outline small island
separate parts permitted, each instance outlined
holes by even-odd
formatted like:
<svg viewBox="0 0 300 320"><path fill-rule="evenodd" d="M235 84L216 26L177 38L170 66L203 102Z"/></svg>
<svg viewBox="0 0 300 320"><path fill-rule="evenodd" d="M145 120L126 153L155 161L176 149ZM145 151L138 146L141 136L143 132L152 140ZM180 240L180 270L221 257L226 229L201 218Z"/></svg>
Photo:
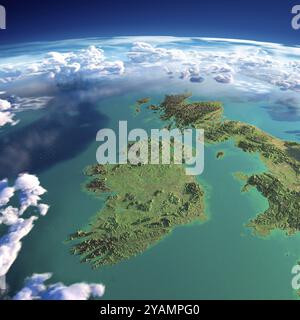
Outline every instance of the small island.
<svg viewBox="0 0 300 320"><path fill-rule="evenodd" d="M226 154L222 151L220 151L216 154L216 158L219 159L223 158L225 155Z"/></svg>
<svg viewBox="0 0 300 320"><path fill-rule="evenodd" d="M143 98L139 99L138 98L137 103L139 106L149 103L151 100L149 97L147 97Z"/></svg>
<svg viewBox="0 0 300 320"><path fill-rule="evenodd" d="M146 108L149 110L156 111L160 109L155 105L150 105Z"/></svg>
<svg viewBox="0 0 300 320"><path fill-rule="evenodd" d="M143 105L148 104L151 100L150 98L146 97L144 98L138 99L135 104L134 106L135 110L135 114L137 114L141 112L141 109Z"/></svg>

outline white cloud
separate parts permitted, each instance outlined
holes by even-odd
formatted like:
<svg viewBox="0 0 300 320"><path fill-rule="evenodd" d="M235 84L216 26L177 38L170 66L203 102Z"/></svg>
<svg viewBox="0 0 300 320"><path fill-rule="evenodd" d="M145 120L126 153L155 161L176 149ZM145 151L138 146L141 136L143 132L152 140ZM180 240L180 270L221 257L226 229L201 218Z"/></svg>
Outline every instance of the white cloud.
<svg viewBox="0 0 300 320"><path fill-rule="evenodd" d="M26 174L19 175L19 176L16 181L14 186L15 190L20 192L20 196L19 196L21 208L20 206L20 214L21 214L27 210L30 206L38 207L38 203L41 199L40 196L44 194L46 191L40 184L39 180L36 176L25 173Z"/></svg>
<svg viewBox="0 0 300 320"><path fill-rule="evenodd" d="M204 53L200 50L191 50L171 49L159 48L143 42L135 42L128 54L130 61L135 64L146 65L148 66L161 65L164 70L168 70L168 74L173 74L178 73L178 77L181 79L188 79L192 82L196 82L200 83L205 80L205 76L212 76L217 82L224 83L229 83L233 82L234 69L222 58L221 60L217 55L210 53Z"/></svg>
<svg viewBox="0 0 300 320"><path fill-rule="evenodd" d="M6 100L0 99L0 127L1 127L7 124L15 125L19 122L13 119L15 115L13 115L15 114L11 111L12 107L10 102Z"/></svg>
<svg viewBox="0 0 300 320"><path fill-rule="evenodd" d="M10 102L6 100L0 99L0 111L2 111L7 110L11 108L11 106Z"/></svg>
<svg viewBox="0 0 300 320"><path fill-rule="evenodd" d="M12 187L8 187L8 181L9 180L5 179L1 181L0 182L0 207L4 206L8 203L10 199L14 194L15 189Z"/></svg>
<svg viewBox="0 0 300 320"><path fill-rule="evenodd" d="M229 83L233 82L233 75L229 73L223 73L225 74L220 74L213 78L218 82L221 83Z"/></svg>
<svg viewBox="0 0 300 320"><path fill-rule="evenodd" d="M161 61L169 61L167 62L176 61L182 61L186 59L186 55L182 50L178 49L168 49L156 47L153 47L151 44L143 42L135 42L132 47L128 54L129 59L134 63L150 63L152 64Z"/></svg>
<svg viewBox="0 0 300 320"><path fill-rule="evenodd" d="M38 204L37 207L41 216L45 216L47 214L50 207L49 205L45 204Z"/></svg>
<svg viewBox="0 0 300 320"><path fill-rule="evenodd" d="M22 246L22 239L30 233L34 226L34 222L39 218L33 214L28 218L25 219L21 217L25 211L31 207L37 208L41 217L47 214L49 206L38 202L42 199L39 197L47 191L40 185L39 179L36 176L25 173L20 175L16 180L13 187L9 187L7 179L0 181L0 224L8 226L7 233L0 238L0 278L6 275L17 258ZM99 298L103 296L105 288L102 284L96 284L78 283L67 286L61 283L46 285L45 282L51 278L52 274L47 273L43 274L34 274L31 278L26 279L24 288L19 291L12 299L17 300L86 300L92 297ZM19 195L20 207L18 208L7 205L14 195Z"/></svg>
<svg viewBox="0 0 300 320"><path fill-rule="evenodd" d="M47 214L49 206L38 202L42 199L39 197L47 191L40 185L39 179L36 176L28 174L21 174L16 180L13 187L9 187L7 179L0 181L0 224L8 226L7 234L0 238L0 276L4 276L8 272L18 255L22 245L21 241L32 229L36 220L38 219L37 216L33 215L26 219L20 218L29 207L34 207L38 209L39 214L43 216ZM16 193L19 197L20 207L16 208L11 206L6 206Z"/></svg>
<svg viewBox="0 0 300 320"><path fill-rule="evenodd" d="M0 276L5 276L16 259L18 255L22 245L21 241L32 229L34 225L34 221L38 218L33 216L27 219L18 218L15 223L10 226L7 234L0 239ZM9 220L10 223L13 220Z"/></svg>
<svg viewBox="0 0 300 320"><path fill-rule="evenodd" d="M5 224L3 225L9 226L13 225L17 223L19 218L19 211L18 209L11 206L9 206L4 209L1 210L0 223L1 224Z"/></svg>
<svg viewBox="0 0 300 320"><path fill-rule="evenodd" d="M6 83L11 81L14 79L15 79L21 75L22 73L19 69L19 68L14 65L6 65L0 68L0 85L2 81L2 83Z"/></svg>
<svg viewBox="0 0 300 320"><path fill-rule="evenodd" d="M61 283L58 283L50 285L47 285L44 283L52 277L52 273L47 273L43 274L35 274L29 278L26 279L24 288L16 294L13 298L15 300L87 300L92 297L94 298L98 298L102 297L105 291L105 287L101 284L96 284L78 283L67 286Z"/></svg>
<svg viewBox="0 0 300 320"><path fill-rule="evenodd" d="M50 96L32 97L19 97L15 96L11 98L13 101L14 109L19 111L28 110L34 110L43 108L54 98Z"/></svg>
<svg viewBox="0 0 300 320"><path fill-rule="evenodd" d="M289 50L285 47L278 44L262 43L250 41L243 41L239 40L233 41L221 39L206 39L200 38L208 43L204 46L199 46L184 44L179 44L178 49L174 49L174 45L169 49L157 47L145 42L135 42L128 54L131 64L135 65L138 64L142 68L145 66L161 66L162 70L168 70L168 74L177 74L180 79L187 79L193 82L202 82L204 77L210 77L220 83L230 83L235 84L236 79L247 77L252 81L257 81L277 87L283 90L291 90L300 92L300 48L291 48L296 57L294 60L288 57ZM222 42L225 42L227 47L215 45Z"/></svg>
<svg viewBox="0 0 300 320"><path fill-rule="evenodd" d="M19 66L18 72L14 71L12 66L7 66L0 68L0 77L3 83L15 82L20 83L37 80L45 82L49 81L53 81L57 84L62 84L75 81L80 81L93 78L104 78L116 75L122 75L125 71L124 62L120 60L110 61L105 57L103 50L92 45L85 49L74 52L72 51L66 53L54 52L47 53L42 60L36 61L28 65Z"/></svg>
<svg viewBox="0 0 300 320"><path fill-rule="evenodd" d="M15 125L19 122L17 121L15 121L14 118L15 115L13 113L7 112L0 112L0 127L4 126L8 124Z"/></svg>
<svg viewBox="0 0 300 320"><path fill-rule="evenodd" d="M29 62L24 62L24 55L11 61L6 59L0 60L0 88L22 97L13 101L13 107L19 109L44 107L48 102L46 95L53 95L62 88L76 88L79 92L83 87L83 91L93 90L92 86L86 86L87 82L110 79L124 79L133 85L136 79L151 79L158 79L164 74L170 78L193 82L203 86L214 81L221 84L216 86L216 90L221 89L222 84L229 84L234 88L245 92L251 90L256 93L255 89L263 86L265 91L270 91L275 88L300 92L300 48L294 47L289 47L278 44L235 39L156 37L121 37L109 39L92 39L72 40L48 45L41 49L51 48L51 52L29 57ZM0 126L8 123L15 124L10 109L2 112L0 116ZM75 44L85 49L65 51L66 48L72 48ZM96 92L100 92L102 87L98 87ZM31 98L39 95L41 98Z"/></svg>
<svg viewBox="0 0 300 320"><path fill-rule="evenodd" d="M4 126L8 124L13 126L19 123L19 120L14 119L16 111L26 110L33 109L38 109L42 108L47 105L52 98L47 96L41 97L21 97L13 96L9 98L12 102L7 101L9 100L0 99L0 127ZM5 94L5 92L0 92L1 95Z"/></svg>

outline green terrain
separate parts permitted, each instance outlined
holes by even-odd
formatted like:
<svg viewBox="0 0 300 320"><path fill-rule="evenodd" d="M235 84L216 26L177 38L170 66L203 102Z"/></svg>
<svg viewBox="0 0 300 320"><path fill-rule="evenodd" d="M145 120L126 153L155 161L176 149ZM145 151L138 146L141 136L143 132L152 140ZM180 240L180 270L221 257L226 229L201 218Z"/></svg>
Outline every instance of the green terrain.
<svg viewBox="0 0 300 320"><path fill-rule="evenodd" d="M91 263L95 267L114 264L143 252L150 246L156 243L178 226L187 224L198 220L203 222L206 218L204 208L204 193L194 177L186 175L183 165L127 165L119 165L91 166L87 170L88 181L86 187L89 191L106 198L105 205L93 219L85 231L79 231L71 236L70 240L78 241L73 247L72 252L81 256L82 261ZM249 222L248 226L261 235L268 235L273 229L281 229L290 234L300 231L300 185L299 181L300 167L300 143L283 141L268 134L256 127L245 123L224 119L222 102L189 102L190 94L167 95L161 104L148 106L148 110L153 110L166 124L166 128L197 128L205 130L205 144L214 144L232 139L237 147L248 153L258 153L261 159L268 169L265 173L246 176L240 173L236 175L245 181L243 192L254 186L269 202L269 208ZM219 152L216 157L221 159L225 153ZM141 104L145 102L142 98Z"/></svg>
<svg viewBox="0 0 300 320"><path fill-rule="evenodd" d="M97 195L103 195L106 199L104 208L94 217L86 231L80 231L70 237L70 240L80 239L79 243L72 248L72 253L81 255L82 261L91 263L95 267L115 264L123 260L141 253L171 232L174 227L187 224L196 221L203 221L207 218L204 213L204 194L194 177L186 175L183 165L128 165L97 165L89 167L86 171L88 178L87 189Z"/></svg>
<svg viewBox="0 0 300 320"><path fill-rule="evenodd" d="M269 201L269 208L254 219L248 225L252 227L260 234L265 236L275 229L280 229L285 231L290 234L300 231L300 143L283 141L272 136L258 128L248 124L237 121L224 120L222 104L218 102L188 102L189 94L180 95L166 96L164 101L158 106L161 113L161 119L170 121L169 126L190 127L205 129L205 143L216 143L225 141L231 139L235 141L235 146L249 153L258 153L261 159L268 169L265 173L247 177L244 190L247 190L249 186L255 187Z"/></svg>

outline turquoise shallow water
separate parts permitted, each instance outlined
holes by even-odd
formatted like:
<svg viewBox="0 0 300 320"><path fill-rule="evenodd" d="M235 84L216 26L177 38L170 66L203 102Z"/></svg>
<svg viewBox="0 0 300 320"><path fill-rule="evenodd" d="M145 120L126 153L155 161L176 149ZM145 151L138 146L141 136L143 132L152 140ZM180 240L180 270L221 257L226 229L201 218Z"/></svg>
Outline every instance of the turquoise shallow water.
<svg viewBox="0 0 300 320"><path fill-rule="evenodd" d="M180 227L176 229L165 239L142 254L112 267L106 267L100 270L93 270L87 265L79 263L79 258L69 254L70 245L63 242L69 234L86 225L88 221L101 207L101 201L83 192L81 187L85 180L82 171L85 166L95 162L96 142L92 141L87 147L73 158L59 163L39 175L42 184L48 191L44 201L50 204L51 208L47 216L39 220L30 235L24 239L22 251L7 277L13 291L20 287L25 277L35 272L54 272L53 281L62 281L68 283L81 281L102 282L107 286L105 299L180 299L264 299L292 299L294 295L291 285L291 269L300 256L300 236L287 237L278 231L266 239L255 236L245 225L249 220L267 207L267 202L255 189L243 195L240 191L242 184L232 176L234 172L241 171L248 173L259 172L264 169L257 156L250 156L232 147L232 142L206 148L204 173L199 179L205 187L207 195L206 199L209 219L206 223ZM138 95L131 94L107 99L99 103L98 108L109 117L108 127L116 127L119 120L129 120L129 127L138 127L151 128L160 126L158 121L149 119L149 114L133 116L130 106L138 98L149 95L149 91ZM263 109L251 103L243 105L243 113L240 105L225 100L225 116L259 125L266 124L265 130L283 137L282 130L278 130L278 124L271 120ZM221 150L226 152L222 160L216 160L216 153ZM158 101L161 97L154 88L150 95ZM194 98L204 98L200 95Z"/></svg>

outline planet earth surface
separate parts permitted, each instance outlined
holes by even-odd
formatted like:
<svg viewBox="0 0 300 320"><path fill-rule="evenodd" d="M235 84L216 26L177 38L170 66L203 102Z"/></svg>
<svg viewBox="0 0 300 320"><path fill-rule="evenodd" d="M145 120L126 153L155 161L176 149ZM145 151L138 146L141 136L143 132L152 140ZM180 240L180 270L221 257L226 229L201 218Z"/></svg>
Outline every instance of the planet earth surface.
<svg viewBox="0 0 300 320"><path fill-rule="evenodd" d="M224 119L243 123L256 127L279 141L300 142L300 47L233 39L166 37L116 37L81 39L0 46L0 180L13 184L20 174L27 173L36 176L47 192L38 194L50 208L47 215L38 219L30 232L17 243L23 246L13 251L15 256L5 275L10 292L21 290L25 278L35 273L53 272L53 281L68 284L76 282L103 283L106 289L103 299L298 299L298 293L292 285L292 270L300 258L300 234L276 226L266 234L256 233L248 223L269 208L268 198L257 187L242 193L244 183L235 175L238 171L248 176L269 171L258 152L245 152L230 139L207 145L205 151L204 172L195 178L204 192L206 221L181 223L155 241L144 244L143 249L95 269L72 253L73 243L68 239L71 235L85 228L104 207L107 199L93 195L86 190L86 168L96 163L96 152L99 144L96 140L97 131L104 128L118 129L119 121L127 120L129 129L140 128L147 130L162 127L162 121L152 109L162 103L167 95L191 94L189 101L219 101L222 105ZM128 175L123 173L116 183L129 188ZM0 209L5 203L0 183ZM5 237L7 230L0 224L1 237ZM44 207L38 207L42 215ZM6 254L0 251L0 258Z"/></svg>

